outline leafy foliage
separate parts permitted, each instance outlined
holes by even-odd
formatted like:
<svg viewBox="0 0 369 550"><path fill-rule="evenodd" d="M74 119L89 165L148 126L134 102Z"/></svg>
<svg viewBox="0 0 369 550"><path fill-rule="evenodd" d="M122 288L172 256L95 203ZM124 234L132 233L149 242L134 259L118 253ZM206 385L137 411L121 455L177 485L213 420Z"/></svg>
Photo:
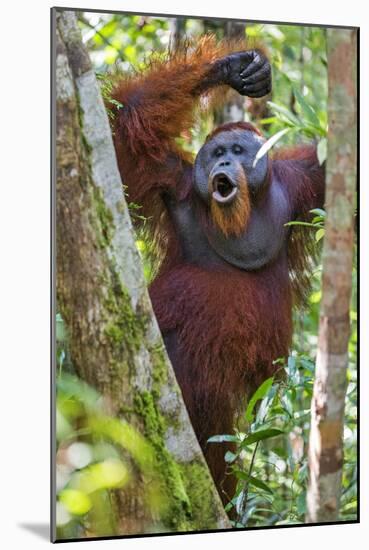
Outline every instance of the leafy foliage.
<svg viewBox="0 0 369 550"><path fill-rule="evenodd" d="M242 429L237 429L234 434L225 434L212 437L209 442L231 441L237 444L235 453L227 452L225 456L229 473L239 478L236 493L226 507L227 511L233 511L234 526L243 528L252 526L269 525L297 524L304 523L306 508L307 468L307 448L310 424L310 406L312 395L314 375L314 362L306 355L296 353L288 358L287 365L283 365L284 376L281 381L270 377L261 385L250 399L244 415ZM356 519L356 454L355 411L356 389L352 362L349 375L354 378L350 381L346 407L345 444L345 461L343 477L343 492L340 514L340 520Z"/></svg>
<svg viewBox="0 0 369 550"><path fill-rule="evenodd" d="M115 489L125 490L134 484L138 475L150 479L146 493L146 504L153 513L158 512L165 504L162 497L161 488L155 472L155 458L153 450L144 438L130 425L121 418L109 416L105 413L106 407L103 398L97 391L73 375L63 372L57 377L56 429L57 447L56 463L57 515L56 520L57 524L58 538L76 538L90 536L122 534L117 514Z"/></svg>

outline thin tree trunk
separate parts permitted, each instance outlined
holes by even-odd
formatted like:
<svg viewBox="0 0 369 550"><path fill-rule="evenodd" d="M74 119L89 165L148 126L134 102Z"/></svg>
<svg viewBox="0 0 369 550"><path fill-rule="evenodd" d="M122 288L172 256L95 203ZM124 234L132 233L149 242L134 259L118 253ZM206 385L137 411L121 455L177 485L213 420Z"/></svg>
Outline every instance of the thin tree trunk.
<svg viewBox="0 0 369 550"><path fill-rule="evenodd" d="M338 517L342 479L344 410L347 381L348 345L350 330L349 316L354 238L354 219L356 176L357 119L356 104L356 74L357 30L341 30L329 29L327 34L329 99L328 104L329 122L326 203L327 215L323 259L322 297L319 331L319 338L313 399L309 451L309 469L310 477L307 498L307 522L321 522L336 521Z"/></svg>
<svg viewBox="0 0 369 550"><path fill-rule="evenodd" d="M186 35L185 31L186 29L186 24L187 18L176 17L171 22L171 44L175 50L181 43Z"/></svg>
<svg viewBox="0 0 369 550"><path fill-rule="evenodd" d="M58 307L67 326L72 363L79 377L98 389L107 405L107 413L126 421L143 435L153 448L156 458L154 475L159 478L164 486L166 505L158 517L145 503L145 481L139 477L126 489L118 492L119 532L101 535L140 533L154 531L192 531L230 527L228 520L195 436L168 358L149 299L116 161L108 120L98 85L73 12L55 10L54 24L56 47L55 75L56 83L56 213L57 298Z"/></svg>

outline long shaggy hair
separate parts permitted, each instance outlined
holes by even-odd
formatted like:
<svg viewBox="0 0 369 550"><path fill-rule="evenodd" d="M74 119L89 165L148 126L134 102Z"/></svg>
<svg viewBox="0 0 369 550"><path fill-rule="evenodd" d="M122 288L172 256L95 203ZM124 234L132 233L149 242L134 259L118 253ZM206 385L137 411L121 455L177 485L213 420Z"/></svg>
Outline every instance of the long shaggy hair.
<svg viewBox="0 0 369 550"><path fill-rule="evenodd" d="M214 434L232 432L234 413L242 399L277 369L274 360L287 354L292 334L291 312L293 296L302 299L309 287L309 240L299 227L292 228L287 254L282 254L271 264L251 273L226 265L221 269L192 265L184 261L178 235L166 211L164 197L177 201L188 201L188 206L195 209L205 229L209 223L216 224L225 235L237 235L246 227L251 212L246 179L241 181L239 199L230 209L213 204L209 208L194 196L192 157L181 149L176 138L193 126L202 88L214 61L228 54L245 49L245 42L217 42L214 36L204 36L197 45L187 43L165 55L155 55L143 70L128 77L116 76L111 93L112 129L119 168L130 201L141 206L140 215L147 218L146 225L159 250L163 251L160 269L150 288L150 294L159 325L164 335L175 335L177 360L173 362L192 422L219 489L224 473L224 449L221 445L207 446L207 438ZM314 206L324 203L320 194L324 187L324 172L317 161L314 147L290 150L269 163L271 176L282 182L292 204L296 205L296 215L303 219ZM225 86L207 92L209 108L226 99ZM242 122L220 126L211 134L239 128L260 133L252 125ZM229 495L234 491L234 481L229 481Z"/></svg>
<svg viewBox="0 0 369 550"><path fill-rule="evenodd" d="M209 180L209 192L211 199L210 211L213 222L222 232L226 236L239 236L247 227L251 211L251 207L247 181L246 176L241 166L240 167L237 177L239 188L239 192L234 202L230 204L219 204L211 195L211 183Z"/></svg>

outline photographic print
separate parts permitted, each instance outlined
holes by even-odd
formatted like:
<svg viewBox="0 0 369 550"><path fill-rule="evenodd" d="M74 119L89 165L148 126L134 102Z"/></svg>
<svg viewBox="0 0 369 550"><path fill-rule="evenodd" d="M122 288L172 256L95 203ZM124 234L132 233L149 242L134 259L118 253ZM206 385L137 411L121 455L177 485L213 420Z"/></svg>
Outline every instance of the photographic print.
<svg viewBox="0 0 369 550"><path fill-rule="evenodd" d="M357 135L358 29L266 21L236 20L118 12L60 9L52 9L52 103L53 245L52 486L52 540L63 541L358 522L357 377L357 248L358 234Z"/></svg>

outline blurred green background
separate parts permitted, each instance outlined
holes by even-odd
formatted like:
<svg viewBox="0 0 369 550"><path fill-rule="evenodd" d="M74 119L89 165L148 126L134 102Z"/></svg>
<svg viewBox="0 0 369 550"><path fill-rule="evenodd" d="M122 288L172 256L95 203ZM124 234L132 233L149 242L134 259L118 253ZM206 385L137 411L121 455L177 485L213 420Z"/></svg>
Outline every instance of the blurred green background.
<svg viewBox="0 0 369 550"><path fill-rule="evenodd" d="M251 411L235 430L238 446L236 456L225 456L230 469L234 470L239 479L237 493L227 507L236 509L235 527L278 525L304 522L307 475L307 446L321 295L321 265L314 270L313 287L307 309L295 311L295 328L292 353L287 365L282 365L288 374L285 382L270 381L259 394L257 413ZM127 453L144 476L147 465L128 445L124 433L117 437L109 422L121 424L120 420L105 417L100 396L75 376L68 350L68 341L63 320L57 316L57 335L58 392L57 401L57 522L58 538L121 534L114 505L115 491L135 482L136 473L130 468ZM245 119L253 122L276 147L308 140L317 142L320 162L326 157L327 98L326 32L324 28L303 26L246 23L241 28L251 45L260 44L267 49L273 68L273 93L267 100L245 100ZM141 69L152 52L165 51L173 38L191 37L195 39L207 32L214 32L220 39L233 30L223 21L184 18L180 19L132 15L79 12L78 18L84 42L89 50L94 67L102 84L108 79L109 71L117 69L127 73ZM357 508L356 403L356 264L353 269L353 292L351 313L352 329L349 351L349 383L347 395L344 437L345 457L340 520L356 519ZM181 139L184 146L195 154L214 123L214 118L208 116ZM143 260L146 280L151 282L154 272L153 252L147 233L137 233L137 244ZM279 435L269 435L257 443L241 444L257 426L280 430ZM324 235L324 211L313 226L304 228L308 232L314 231L318 242ZM147 507L163 507L158 489L158 495L148 494ZM137 433L142 456L149 456L150 450Z"/></svg>

